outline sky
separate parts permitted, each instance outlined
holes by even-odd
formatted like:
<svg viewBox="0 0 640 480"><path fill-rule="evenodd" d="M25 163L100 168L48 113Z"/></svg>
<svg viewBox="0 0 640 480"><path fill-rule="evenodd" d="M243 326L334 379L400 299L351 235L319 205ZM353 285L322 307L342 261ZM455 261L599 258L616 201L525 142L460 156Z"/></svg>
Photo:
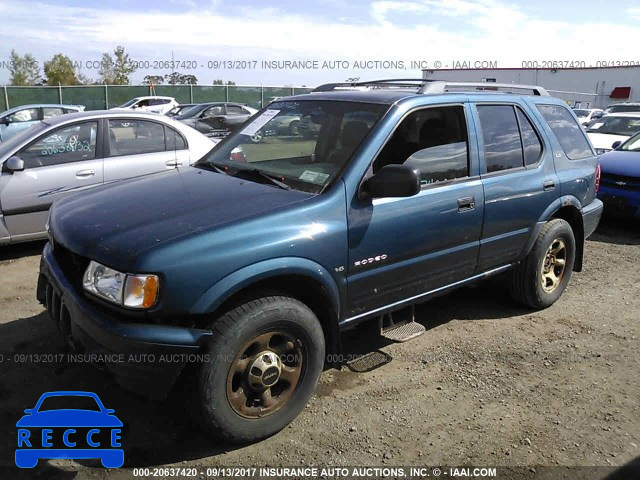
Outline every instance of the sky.
<svg viewBox="0 0 640 480"><path fill-rule="evenodd" d="M111 52L120 44L143 67L132 75L132 84L140 84L146 74L161 75L172 72L168 61L180 62L174 70L197 76L199 85L211 84L215 78L247 85L314 85L353 78L421 77L420 66L432 69L472 66L522 67L524 62L563 61L589 66L604 61L629 61L640 65L640 7L618 0L578 2L473 0L326 0L321 2L284 0L259 1L239 0L94 1L88 0L0 0L0 62L0 84L6 84L9 77L7 65L12 48L20 54L31 53L41 65L58 52L68 55L88 78L98 79L97 66L103 52ZM266 63L274 61L298 61L304 64Z"/></svg>

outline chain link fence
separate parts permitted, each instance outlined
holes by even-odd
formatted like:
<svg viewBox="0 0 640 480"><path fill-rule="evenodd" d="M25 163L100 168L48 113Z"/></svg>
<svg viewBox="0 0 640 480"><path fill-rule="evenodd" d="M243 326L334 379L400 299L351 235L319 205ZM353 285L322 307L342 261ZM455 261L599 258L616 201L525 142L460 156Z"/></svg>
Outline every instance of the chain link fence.
<svg viewBox="0 0 640 480"><path fill-rule="evenodd" d="M279 97L311 92L311 87L222 85L209 86L193 85L159 85L154 87L144 86L115 86L105 85L99 86L90 85L86 86L49 86L29 87L3 86L0 101L0 111L26 104L48 103L53 104L72 104L85 105L86 110L98 110L116 107L135 97L149 95L170 96L175 98L180 103L199 103L221 101L241 103L258 109Z"/></svg>

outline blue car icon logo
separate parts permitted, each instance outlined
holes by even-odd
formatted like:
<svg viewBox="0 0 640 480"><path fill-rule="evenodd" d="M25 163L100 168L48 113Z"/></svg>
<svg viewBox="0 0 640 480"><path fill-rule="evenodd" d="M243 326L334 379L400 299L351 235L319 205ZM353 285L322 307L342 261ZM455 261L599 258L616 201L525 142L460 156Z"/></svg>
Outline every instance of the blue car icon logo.
<svg viewBox="0 0 640 480"><path fill-rule="evenodd" d="M124 424L114 415L114 410L105 408L97 395L91 392L75 391L46 392L40 398L34 408L25 410L25 415L17 422L18 432L18 446L15 452L15 464L21 468L34 468L40 459L100 459L103 466L107 468L120 468L124 462L124 453L121 447L121 429Z"/></svg>

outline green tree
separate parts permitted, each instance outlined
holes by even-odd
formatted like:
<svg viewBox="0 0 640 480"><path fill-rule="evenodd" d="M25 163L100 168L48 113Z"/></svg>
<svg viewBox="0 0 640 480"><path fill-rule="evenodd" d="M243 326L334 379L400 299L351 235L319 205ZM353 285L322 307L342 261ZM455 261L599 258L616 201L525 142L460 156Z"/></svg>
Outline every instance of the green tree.
<svg viewBox="0 0 640 480"><path fill-rule="evenodd" d="M197 76L190 74L182 74L178 72L173 72L164 76L164 78L168 83L172 85L181 84L187 84L196 85L198 81Z"/></svg>
<svg viewBox="0 0 640 480"><path fill-rule="evenodd" d="M99 80L101 84L114 84L116 76L115 71L115 63L112 57L109 53L106 52L102 54L102 58L100 63L99 76Z"/></svg>
<svg viewBox="0 0 640 480"><path fill-rule="evenodd" d="M76 85L80 83L73 62L68 56L58 53L51 60L44 63L44 72L47 79L47 84L52 85Z"/></svg>
<svg viewBox="0 0 640 480"><path fill-rule="evenodd" d="M225 81L221 79L217 79L213 81L213 85L235 85L237 84L233 81Z"/></svg>
<svg viewBox="0 0 640 480"><path fill-rule="evenodd" d="M101 61L101 67L99 71L100 77L100 82L104 84L119 85L130 85L130 75L137 70L136 66L129 56L125 51L124 46L117 46L112 55L107 52L103 53Z"/></svg>
<svg viewBox="0 0 640 480"><path fill-rule="evenodd" d="M10 77L9 81L11 85L22 86L35 85L41 83L40 67L38 63L32 55L28 53L21 57L15 50L12 50L10 57Z"/></svg>
<svg viewBox="0 0 640 480"><path fill-rule="evenodd" d="M148 85L160 85L164 82L165 77L161 75L146 75L143 80L143 84Z"/></svg>
<svg viewBox="0 0 640 480"><path fill-rule="evenodd" d="M115 84L120 85L130 85L130 75L137 70L137 69L129 55L125 53L123 46L119 46L114 50L115 62Z"/></svg>

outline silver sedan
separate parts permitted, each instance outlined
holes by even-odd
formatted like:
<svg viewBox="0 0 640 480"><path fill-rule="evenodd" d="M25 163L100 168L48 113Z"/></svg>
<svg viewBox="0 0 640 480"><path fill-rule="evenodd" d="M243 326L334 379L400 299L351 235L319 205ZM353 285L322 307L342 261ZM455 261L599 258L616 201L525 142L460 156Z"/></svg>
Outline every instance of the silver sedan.
<svg viewBox="0 0 640 480"><path fill-rule="evenodd" d="M215 143L191 127L162 115L148 113L130 113L119 111L93 111L63 115L42 121L23 132L0 144L0 245L46 238L45 224L50 206L57 200L71 194L112 182L192 164L210 150Z"/></svg>

